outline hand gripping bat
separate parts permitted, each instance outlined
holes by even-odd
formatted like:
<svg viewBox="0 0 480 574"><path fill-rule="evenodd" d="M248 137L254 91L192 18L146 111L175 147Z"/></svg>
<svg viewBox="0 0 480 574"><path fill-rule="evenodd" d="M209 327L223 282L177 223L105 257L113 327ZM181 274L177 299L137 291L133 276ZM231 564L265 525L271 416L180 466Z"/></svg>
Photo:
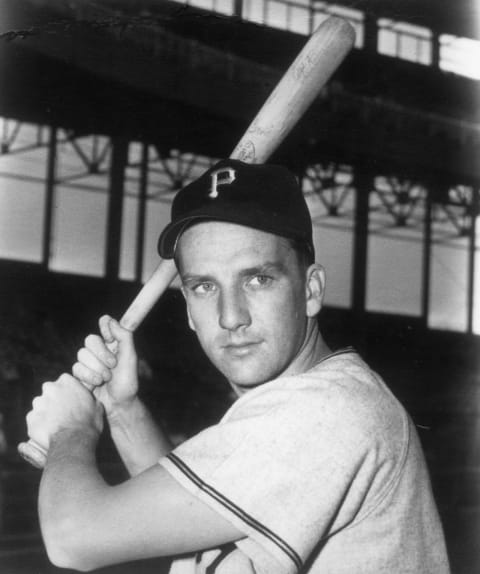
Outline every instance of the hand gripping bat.
<svg viewBox="0 0 480 574"><path fill-rule="evenodd" d="M338 17L330 17L322 23L312 35L266 101L231 154L231 159L238 159L248 163L264 163L285 138L344 59L354 44L355 35L352 25ZM126 329L134 331L140 324L159 298L176 276L176 269L172 260L162 260L157 268L145 284L122 317L120 323ZM47 451L36 442L29 440L18 445L19 454L37 468L44 468Z"/></svg>

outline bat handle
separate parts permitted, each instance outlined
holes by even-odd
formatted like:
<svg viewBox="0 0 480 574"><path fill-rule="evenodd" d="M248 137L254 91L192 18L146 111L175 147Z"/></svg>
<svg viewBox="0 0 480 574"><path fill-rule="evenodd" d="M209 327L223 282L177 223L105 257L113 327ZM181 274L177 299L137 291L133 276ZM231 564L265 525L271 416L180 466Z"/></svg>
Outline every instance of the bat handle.
<svg viewBox="0 0 480 574"><path fill-rule="evenodd" d="M18 445L17 450L21 457L29 463L36 468L41 469L45 467L47 456L47 450L33 439L29 439L28 442L22 442Z"/></svg>

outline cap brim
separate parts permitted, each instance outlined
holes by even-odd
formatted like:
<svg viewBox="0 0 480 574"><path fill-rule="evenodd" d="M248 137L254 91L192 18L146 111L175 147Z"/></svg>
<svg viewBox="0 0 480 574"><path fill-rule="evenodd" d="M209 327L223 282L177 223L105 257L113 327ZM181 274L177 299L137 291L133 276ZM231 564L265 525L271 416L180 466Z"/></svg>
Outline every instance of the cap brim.
<svg viewBox="0 0 480 574"><path fill-rule="evenodd" d="M294 230L289 227L287 222L279 222L278 220L270 226L266 225L265 220L265 215L258 212L255 214L249 213L244 215L239 211L230 217L224 213L221 214L200 212L196 213L190 213L188 217L183 218L167 225L160 235L158 242L158 251L161 257L165 259L171 259L174 257L177 244L180 237L185 230L192 225L204 221L221 221L248 227L283 237L289 238L293 238L311 245L312 241L307 232L303 237L298 234L298 230Z"/></svg>

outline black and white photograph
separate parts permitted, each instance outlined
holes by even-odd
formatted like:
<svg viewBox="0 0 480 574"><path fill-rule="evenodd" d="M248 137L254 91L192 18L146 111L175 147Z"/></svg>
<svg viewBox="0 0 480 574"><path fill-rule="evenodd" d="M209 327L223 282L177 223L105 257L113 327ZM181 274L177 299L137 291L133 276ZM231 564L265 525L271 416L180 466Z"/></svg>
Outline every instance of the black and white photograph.
<svg viewBox="0 0 480 574"><path fill-rule="evenodd" d="M0 573L11 574L480 574L480 0L0 0Z"/></svg>

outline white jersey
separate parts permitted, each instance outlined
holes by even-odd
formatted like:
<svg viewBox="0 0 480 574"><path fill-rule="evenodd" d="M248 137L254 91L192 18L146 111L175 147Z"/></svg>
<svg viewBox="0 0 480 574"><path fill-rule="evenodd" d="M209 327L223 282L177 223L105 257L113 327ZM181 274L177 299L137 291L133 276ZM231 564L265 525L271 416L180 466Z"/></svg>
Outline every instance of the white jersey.
<svg viewBox="0 0 480 574"><path fill-rule="evenodd" d="M236 401L218 424L203 431L159 461L184 487L237 527L246 536L234 544L173 560L171 574L226 574L307 572L311 574L448 574L449 568L442 529L432 493L428 473L416 430L409 417L378 375L372 372L355 352L346 350L331 355L302 375L281 377L251 390Z"/></svg>

